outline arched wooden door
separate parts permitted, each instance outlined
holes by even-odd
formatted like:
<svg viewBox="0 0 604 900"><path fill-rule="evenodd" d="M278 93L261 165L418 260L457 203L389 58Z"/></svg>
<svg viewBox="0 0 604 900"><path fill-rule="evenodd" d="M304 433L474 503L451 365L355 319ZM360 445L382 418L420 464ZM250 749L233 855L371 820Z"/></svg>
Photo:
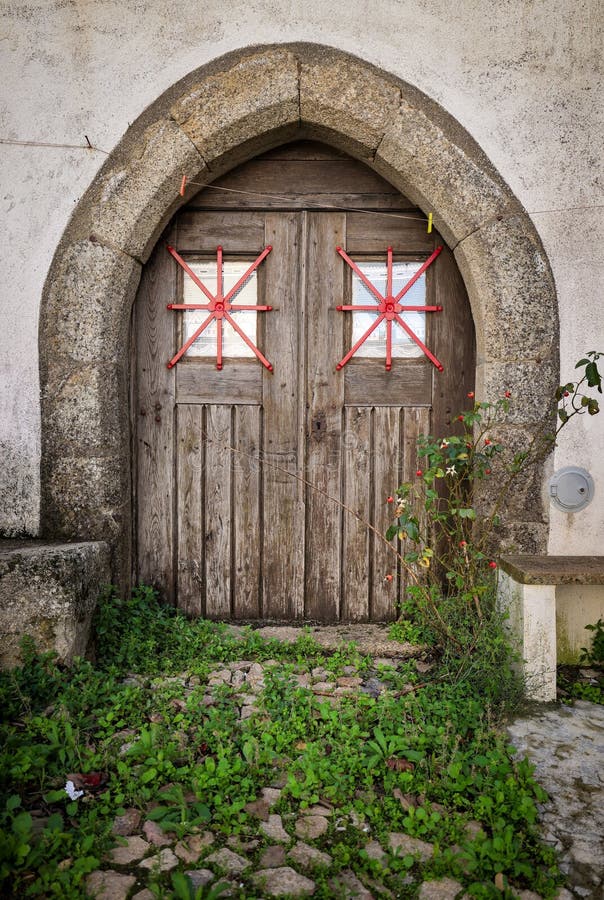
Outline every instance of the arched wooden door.
<svg viewBox="0 0 604 900"><path fill-rule="evenodd" d="M394 555L332 497L384 532L391 512L385 498L416 469L415 443L418 433L445 431L474 383L474 331L466 292L451 253L446 246L401 302L444 307L440 313L405 312L403 318L443 365L441 373L401 327L392 327L392 369L385 370L386 332L384 321L341 370L335 367L375 319L375 314L336 310L337 305L376 303L369 289L335 249L342 246L368 280L386 291L388 246L393 252L393 294L400 290L443 241L437 233L428 234L422 214L369 168L320 144L298 143L277 149L240 167L203 191L176 216L145 267L133 314L133 409L136 579L159 587L165 597L191 615L238 620L384 621L393 618L405 584ZM168 242L212 295L216 290L217 247L222 246L224 294L268 244L272 249L232 303L270 305L273 311L237 312L236 322L274 367L269 372L227 322L223 329L223 369L216 369L217 334L214 320L171 370L165 365L209 315L205 310L167 310L167 304L208 304L208 299L165 246Z"/></svg>

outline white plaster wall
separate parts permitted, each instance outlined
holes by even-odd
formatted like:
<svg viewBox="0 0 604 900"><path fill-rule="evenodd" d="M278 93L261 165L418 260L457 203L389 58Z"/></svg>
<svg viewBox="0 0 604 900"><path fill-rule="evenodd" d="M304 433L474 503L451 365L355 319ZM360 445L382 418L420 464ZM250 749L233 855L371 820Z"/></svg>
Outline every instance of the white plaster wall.
<svg viewBox="0 0 604 900"><path fill-rule="evenodd" d="M602 296L604 209L574 209L604 204L601 149L604 144L603 38L604 10L601 0L459 0L454 5L447 0L208 0L196 3L191 0L17 0L0 6L0 67L3 87L0 108L0 139L82 144L86 133L94 145L110 152L132 120L170 85L196 67L228 51L256 43L303 40L323 43L352 52L412 83L444 106L478 141L534 219L550 259L559 291L562 332L561 352L563 379L572 378L574 361L588 349L604 349ZM36 351L39 302L45 274L68 218L104 158L101 152L0 145L1 162L0 373L0 529L5 533L36 533L38 519L39 405ZM552 515L551 552L604 553L604 415L578 424L559 445L555 465L582 464L594 474L597 495L589 508L576 516Z"/></svg>

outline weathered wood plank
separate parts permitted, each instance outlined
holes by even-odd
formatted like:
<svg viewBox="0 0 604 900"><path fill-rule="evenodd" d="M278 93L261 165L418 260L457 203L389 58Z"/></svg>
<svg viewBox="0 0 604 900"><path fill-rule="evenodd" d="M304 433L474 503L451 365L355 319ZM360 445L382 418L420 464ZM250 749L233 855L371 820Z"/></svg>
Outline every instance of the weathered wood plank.
<svg viewBox="0 0 604 900"><path fill-rule="evenodd" d="M309 213L306 292L307 314L307 384L306 393L307 415L306 469L308 480L332 497L340 497L342 420L344 395L344 379L342 371L336 372L334 363L343 353L343 317L335 308L344 291L342 262L334 248L345 243L345 215L337 213ZM309 488L307 494L306 533L307 537L305 611L309 618L335 622L340 616L341 507Z"/></svg>
<svg viewBox="0 0 604 900"><path fill-rule="evenodd" d="M425 359L393 359L391 372L386 371L382 359L371 359L359 360L351 359L344 369L345 395L345 404L354 407L363 405L374 406L382 405L405 406L430 405L431 401L432 379L431 364Z"/></svg>
<svg viewBox="0 0 604 900"><path fill-rule="evenodd" d="M251 619L260 617L260 568L262 523L260 497L260 465L257 458L260 451L261 429L261 411L259 407L243 406L235 408L234 446L238 452L234 454L233 464L234 482L233 521L234 539L234 596L233 609L235 619Z"/></svg>
<svg viewBox="0 0 604 900"><path fill-rule="evenodd" d="M324 145L307 142L298 142L257 157L218 179L194 197L187 209L235 208L240 209L290 209L292 203L302 201L308 205L342 206L346 209L353 207L381 209L414 210L414 205L385 180L363 164Z"/></svg>
<svg viewBox="0 0 604 900"><path fill-rule="evenodd" d="M217 246L221 245L225 253L250 254L254 257L264 248L264 212L249 212L244 215L236 211L230 212L200 212L187 209L179 214L177 240L176 247L179 253L204 254L215 254Z"/></svg>
<svg viewBox="0 0 604 900"><path fill-rule="evenodd" d="M231 426L232 406L207 405L206 410L205 433L206 440L205 493L205 563L206 585L206 615L210 618L230 618L232 610L231 600L232 524L231 486L232 482L232 451L228 449L232 444L232 431Z"/></svg>
<svg viewBox="0 0 604 900"><path fill-rule="evenodd" d="M155 586L169 602L174 602L173 533L173 469L174 435L173 431L174 373L166 369L166 356L174 347L174 323L166 308L166 297L174 293L175 271L172 260L162 245L157 247L144 268L136 305L134 327L137 352L135 376L135 405L134 416L136 420L137 468L132 478L136 481L137 508L136 531L137 563L136 572L138 581Z"/></svg>
<svg viewBox="0 0 604 900"><path fill-rule="evenodd" d="M357 409L346 408L342 438L343 474L343 503L367 522L371 522L371 480L372 476L371 443L371 408L364 407ZM369 564L370 530L345 509L343 515L342 558L342 588L341 619L345 621L366 621L369 617Z"/></svg>
<svg viewBox="0 0 604 900"><path fill-rule="evenodd" d="M432 234L427 234L426 219L404 218L393 215L387 215L360 213L349 213L347 217L347 230L346 249L349 254L362 253L375 255L386 260L386 249L391 245L395 254L400 254L405 258L412 258L416 255L423 256L430 253L434 246L434 238ZM399 214L422 217L421 211L417 210Z"/></svg>
<svg viewBox="0 0 604 900"><path fill-rule="evenodd" d="M424 463L417 458L417 440L420 434L429 434L431 430L431 411L428 407L412 409L408 408L401 410L400 433L399 474L399 483L417 481L416 473L418 466ZM399 565L398 599L400 603L405 599L407 587L412 583L409 575ZM399 542L399 551L403 554L417 548L408 542Z"/></svg>
<svg viewBox="0 0 604 900"><path fill-rule="evenodd" d="M176 367L176 402L185 404L198 403L250 404L260 405L262 401L262 365L256 359L252 360L225 360L223 370L216 370L214 361L182 360Z"/></svg>
<svg viewBox="0 0 604 900"><path fill-rule="evenodd" d="M399 486L399 427L400 411L396 408L375 408L373 415L373 476L374 482L372 522L381 535L385 533L391 521L392 507L386 500ZM396 614L397 586L397 557L377 536L373 536L371 568L372 576L371 618L375 621L386 621L394 618ZM394 576L392 581L385 580L389 573Z"/></svg>
<svg viewBox="0 0 604 900"><path fill-rule="evenodd" d="M475 344L474 325L465 286L449 247L445 247L436 261L427 271L427 293L434 298L428 302L444 306L442 312L428 318L428 346L433 346L435 354L444 366L444 372L433 371L434 386L433 393L433 426L436 432L441 435L451 431L463 433L463 427L455 418L460 411L471 407L466 394L474 388L475 370ZM436 241L442 245L442 240L437 234Z"/></svg>
<svg viewBox="0 0 604 900"><path fill-rule="evenodd" d="M205 585L203 575L204 569L203 550L202 487L204 463L204 445L202 439L202 406L177 406L176 446L177 462L177 486L176 493L177 515L177 586L178 606L189 616L201 616L204 611L203 593Z"/></svg>
<svg viewBox="0 0 604 900"><path fill-rule="evenodd" d="M297 619L303 614L304 518L304 495L302 485L290 474L301 475L303 470L299 442L300 415L299 380L304 378L304 362L300 350L300 338L304 330L304 311L299 299L298 278L303 277L303 268L299 264L299 215L292 213L286 214L268 213L266 217L266 243L273 245L273 251L266 259L266 284L270 286L266 301L280 308L262 319L264 342L274 367L274 374L263 370L263 457L266 462L263 468L263 521L262 616L268 619Z"/></svg>

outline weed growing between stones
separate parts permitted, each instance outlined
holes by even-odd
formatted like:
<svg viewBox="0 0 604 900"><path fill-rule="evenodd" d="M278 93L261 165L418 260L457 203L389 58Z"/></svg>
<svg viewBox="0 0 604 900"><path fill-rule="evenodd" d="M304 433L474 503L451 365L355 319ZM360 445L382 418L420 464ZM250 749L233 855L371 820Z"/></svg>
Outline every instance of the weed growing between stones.
<svg viewBox="0 0 604 900"><path fill-rule="evenodd" d="M142 587L127 601L108 593L99 608L97 662L78 661L70 671L58 667L51 657L28 652L22 668L0 675L0 700L2 709L0 887L3 896L79 897L110 882L121 896L203 897L227 895L216 886L226 881L228 895L241 898L281 896L346 897L365 889L365 896L416 897L422 882L446 877L473 897L511 897L527 887L546 897L553 896L560 881L553 851L539 840L537 807L545 798L525 760L517 760L496 727L501 710L468 681L453 682L419 660L393 660L392 666L358 654L352 646L329 656L304 633L295 645L263 640L259 633L203 621L192 622L158 603L152 591ZM71 800L64 787L69 779L74 787Z"/></svg>
<svg viewBox="0 0 604 900"><path fill-rule="evenodd" d="M581 647L580 666L566 665L559 666L557 672L557 690L559 699L566 702L576 699L585 700L604 705L604 621L601 617L596 623L585 625L586 630L593 635L589 647Z"/></svg>

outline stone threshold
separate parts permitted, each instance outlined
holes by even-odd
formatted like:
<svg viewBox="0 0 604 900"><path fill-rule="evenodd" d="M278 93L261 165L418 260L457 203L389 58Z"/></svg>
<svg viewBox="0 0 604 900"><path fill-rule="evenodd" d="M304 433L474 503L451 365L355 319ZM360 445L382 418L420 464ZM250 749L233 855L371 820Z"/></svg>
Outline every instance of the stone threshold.
<svg viewBox="0 0 604 900"><path fill-rule="evenodd" d="M352 624L322 625L302 622L297 625L259 625L255 623L252 627L267 639L274 639L284 643L293 643L306 633L320 646L328 652L335 652L354 642L360 654L367 655L406 659L418 657L425 653L427 649L424 645L415 645L390 639L388 635L389 625L364 623ZM236 636L243 636L243 625L228 624L230 632Z"/></svg>

